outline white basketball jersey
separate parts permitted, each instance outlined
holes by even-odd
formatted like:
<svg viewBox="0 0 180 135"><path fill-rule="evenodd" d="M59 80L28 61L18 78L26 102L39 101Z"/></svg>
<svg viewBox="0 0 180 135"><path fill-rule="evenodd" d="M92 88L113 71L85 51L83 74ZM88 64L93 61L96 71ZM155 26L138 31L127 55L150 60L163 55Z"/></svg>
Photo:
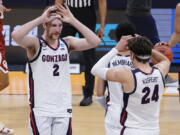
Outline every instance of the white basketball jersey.
<svg viewBox="0 0 180 135"><path fill-rule="evenodd" d="M105 125L106 135L119 135L121 128L122 127L120 123L120 117L122 109L123 99L123 94L122 87L121 83L115 82L107 81L107 88L108 92L107 101L108 106L105 118ZM130 69L133 68L133 65L131 61L130 56L122 55L119 54L115 56L110 60L109 67L112 68L125 67Z"/></svg>
<svg viewBox="0 0 180 135"><path fill-rule="evenodd" d="M29 98L31 108L37 116L61 117L71 117L72 108L71 103L71 85L70 80L69 61L69 57L68 48L64 40L59 40L59 44L57 48L56 49L52 48L41 38L40 39L40 48L38 53L34 59L29 62L29 80L30 90L29 95L30 93L30 100Z"/></svg>
<svg viewBox="0 0 180 135"><path fill-rule="evenodd" d="M160 72L156 67L152 67L152 72L148 74L143 72L142 71L138 69L132 70L135 82L135 86L134 90L130 93L124 93L123 97L124 103L124 104L121 116L121 124L126 127L132 128L143 129L159 129L159 120L160 102L161 100L164 87L163 77Z"/></svg>
<svg viewBox="0 0 180 135"><path fill-rule="evenodd" d="M123 92L121 83L109 81L108 82L107 86L108 90L108 95L109 99L107 99L108 101L108 105L115 104L121 104L123 100L122 101L123 96ZM133 64L132 63L129 55L121 55L119 54L115 56L110 60L109 66L110 68L114 68L125 67L131 69L133 68Z"/></svg>

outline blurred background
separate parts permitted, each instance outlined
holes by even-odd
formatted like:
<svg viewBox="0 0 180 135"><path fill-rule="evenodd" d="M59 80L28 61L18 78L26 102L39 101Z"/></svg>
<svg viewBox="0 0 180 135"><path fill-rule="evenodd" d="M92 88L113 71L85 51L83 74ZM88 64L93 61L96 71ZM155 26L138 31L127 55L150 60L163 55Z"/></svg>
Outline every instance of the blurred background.
<svg viewBox="0 0 180 135"><path fill-rule="evenodd" d="M27 59L25 50L21 48L12 40L11 36L11 32L15 29L19 27L23 24L35 18L41 14L45 7L49 6L54 4L54 0L8 0L4 1L4 5L9 8L13 8L11 12L5 14L4 27L3 25L4 31L3 31L5 38L6 48L6 52L7 60L10 72L10 86L2 93L11 94L27 94L27 89L26 80L27 74L25 74L26 70ZM107 16L104 36L101 43L99 47L96 48L96 60L97 60L113 47L116 43L114 35L114 31L117 25L120 23L127 21L126 14L125 16L126 0L107 0L107 5L108 7L107 12ZM161 41L168 41L171 35L174 30L175 7L179 0L153 0L151 12L155 19L158 29L158 31ZM84 61L83 57L82 52L72 52L70 55L70 60L71 64L70 67L72 75L76 74L75 79L71 80L73 84L84 85L84 80L83 76L84 68ZM180 44L178 44L171 49L174 53L174 58L171 65L170 72L176 73L180 64ZM42 27L38 27L33 29L30 33L39 37L42 33ZM96 27L98 30L99 25L97 22ZM98 5L96 0L94 5ZM97 14L98 17L98 11Z"/></svg>
<svg viewBox="0 0 180 135"><path fill-rule="evenodd" d="M42 11L45 7L54 3L54 0L29 0L31 1L23 0L8 0L3 2L5 6L14 9L5 15L4 30L5 39L6 43L7 55L7 59L10 71L25 71L25 67L27 59L26 60L26 55L25 51L17 46L15 42L11 38L10 34L13 30L17 28L22 24L36 17L42 13ZM117 25L122 22L127 20L125 15L126 1L124 0L107 0L108 9L106 25L105 26L105 34L102 41L101 45L96 49L96 58L98 59L104 54L112 47L116 44L113 32ZM163 41L168 41L174 29L174 19L175 7L179 0L153 0L152 13L156 21L160 38ZM83 72L84 68L83 67L83 57L81 57L81 52L73 52L70 58L72 63L76 63L72 67L72 73L78 73ZM172 49L174 53L174 59L171 68L170 72L176 72L178 67L180 63L180 44L178 44ZM30 34L39 36L43 28L39 27L32 30ZM97 28L100 26L97 24Z"/></svg>

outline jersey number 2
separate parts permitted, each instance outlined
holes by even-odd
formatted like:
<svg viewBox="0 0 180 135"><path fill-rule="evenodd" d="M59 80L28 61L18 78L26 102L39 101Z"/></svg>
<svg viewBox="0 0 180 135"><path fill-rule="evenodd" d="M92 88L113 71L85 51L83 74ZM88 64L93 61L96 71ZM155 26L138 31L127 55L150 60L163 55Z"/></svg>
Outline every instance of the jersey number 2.
<svg viewBox="0 0 180 135"><path fill-rule="evenodd" d="M151 102L149 101L153 101L157 102L159 99L159 86L157 85L155 85L152 96L151 98L149 95L151 91L149 87L145 87L142 91L142 93L146 93L145 94L142 99L141 104L147 104Z"/></svg>
<svg viewBox="0 0 180 135"><path fill-rule="evenodd" d="M54 68L53 75L54 76L59 76L59 70L58 72L59 68L59 65L56 64L52 67Z"/></svg>

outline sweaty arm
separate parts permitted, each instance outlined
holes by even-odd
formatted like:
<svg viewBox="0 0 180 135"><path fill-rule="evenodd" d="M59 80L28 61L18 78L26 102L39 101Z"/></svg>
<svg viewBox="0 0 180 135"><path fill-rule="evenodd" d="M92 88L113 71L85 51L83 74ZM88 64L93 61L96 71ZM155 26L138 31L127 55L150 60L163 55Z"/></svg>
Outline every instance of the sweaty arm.
<svg viewBox="0 0 180 135"><path fill-rule="evenodd" d="M16 41L19 45L27 50L27 54L30 59L35 55L37 50L38 50L39 46L39 42L37 38L37 37L29 35L28 34L32 29L43 23L48 22L54 19L56 17L54 16L49 16L49 13L55 9L55 7L53 6L51 7L50 7L45 11L44 12L40 17L38 17L35 19L23 25L18 29L13 31L12 33L12 37L14 41Z"/></svg>
<svg viewBox="0 0 180 135"><path fill-rule="evenodd" d="M175 27L174 25L175 29L174 32L171 37L168 43L170 47L171 47L177 44L180 40L180 3L178 3L176 7L175 20Z"/></svg>
<svg viewBox="0 0 180 135"><path fill-rule="evenodd" d="M161 53L153 49L152 52L152 58L156 60L158 62L155 66L159 68L161 72L164 76L167 75L168 71L169 73L170 62L168 58Z"/></svg>
<svg viewBox="0 0 180 135"><path fill-rule="evenodd" d="M42 21L40 17L37 18L23 25L18 29L14 30L12 33L12 37L14 41L16 41L18 45L26 49L27 51L28 58L30 58L31 59L35 54L38 47L38 40L35 36L31 36L27 34L31 31L31 30L37 26L42 23Z"/></svg>

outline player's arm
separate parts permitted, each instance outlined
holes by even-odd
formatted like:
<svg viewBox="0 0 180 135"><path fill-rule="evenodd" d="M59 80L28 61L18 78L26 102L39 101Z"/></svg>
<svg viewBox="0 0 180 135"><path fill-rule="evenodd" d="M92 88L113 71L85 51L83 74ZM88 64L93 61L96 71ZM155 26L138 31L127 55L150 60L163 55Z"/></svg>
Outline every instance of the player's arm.
<svg viewBox="0 0 180 135"><path fill-rule="evenodd" d="M98 0L99 12L100 23L100 27L98 31L97 30L97 34L101 39L103 37L104 33L104 29L106 17L107 11L107 1L105 0Z"/></svg>
<svg viewBox="0 0 180 135"><path fill-rule="evenodd" d="M130 70L126 68L107 68L107 66L112 57L113 57L118 54L118 50L115 48L114 48L110 51L99 60L93 67L91 71L92 74L96 76L101 78L101 79L110 81L119 82L123 84L124 85L122 86L127 85L128 82L133 81L129 78L132 78L132 75L131 70ZM129 88L126 89L130 90Z"/></svg>
<svg viewBox="0 0 180 135"><path fill-rule="evenodd" d="M152 58L156 60L158 62L155 66L159 68L161 72L164 76L167 75L168 71L169 73L170 62L168 58L166 56L159 52L154 49L152 51Z"/></svg>
<svg viewBox="0 0 180 135"><path fill-rule="evenodd" d="M72 14L69 9L67 5L65 5L65 7L61 5L59 5L60 14L62 17L62 21L68 23L78 30L84 37L85 38L78 38L70 36L64 38L64 39L67 43L69 46L70 51L73 50L78 50L76 51L85 50L96 47L100 42L101 41L99 37L92 31L87 27L77 20Z"/></svg>
<svg viewBox="0 0 180 135"><path fill-rule="evenodd" d="M98 77L97 76L96 86L95 84L96 95L100 97L103 96L104 96L105 90L105 81L102 79Z"/></svg>
<svg viewBox="0 0 180 135"><path fill-rule="evenodd" d="M174 46L176 44L180 41L180 3L178 3L176 7L175 20L175 24L174 28L175 26L174 32L171 37L168 43L170 47Z"/></svg>
<svg viewBox="0 0 180 135"><path fill-rule="evenodd" d="M114 48L101 58L93 67L91 71L92 74L105 80L113 81L122 83L125 88L123 89L128 91L131 90L132 86L127 87L129 82L133 82L131 78L133 78L132 75L131 70L130 70L126 68L107 68L109 62L114 56L118 54L118 52L126 51L127 49L127 41L133 37L131 36L122 36L122 37L118 43L115 48Z"/></svg>
<svg viewBox="0 0 180 135"><path fill-rule="evenodd" d="M12 10L10 9L5 7L3 4L2 0L0 0L0 11L1 13L6 12L8 12Z"/></svg>
<svg viewBox="0 0 180 135"><path fill-rule="evenodd" d="M118 54L118 52L126 51L127 49L127 41L133 37L130 36L122 36L122 37L117 44L116 47L112 48L111 51L110 51L99 60L93 67L91 71L92 74L101 78L101 79L113 81L120 81L121 83L121 80L119 80L119 73L121 74L122 71L122 75L125 69L123 68L117 68L119 69L115 68L107 68L108 66L108 64L113 57ZM112 72L112 76L111 74Z"/></svg>
<svg viewBox="0 0 180 135"><path fill-rule="evenodd" d="M102 107L106 109L107 108L106 99L104 93L105 95L105 81L102 79L98 77L97 78L96 84L95 87L96 93L97 97L96 95L96 100L99 102Z"/></svg>
<svg viewBox="0 0 180 135"><path fill-rule="evenodd" d="M12 32L12 36L13 40L17 42L20 46L26 49L27 49L27 53L29 58L31 58L35 55L37 50L38 50L39 46L39 42L37 38L37 37L30 35L27 34L34 28L43 23L50 21L55 18L49 16L50 12L54 10L55 8L56 7L51 7L49 8L39 17L38 17L35 19L23 25L18 29L17 29Z"/></svg>

